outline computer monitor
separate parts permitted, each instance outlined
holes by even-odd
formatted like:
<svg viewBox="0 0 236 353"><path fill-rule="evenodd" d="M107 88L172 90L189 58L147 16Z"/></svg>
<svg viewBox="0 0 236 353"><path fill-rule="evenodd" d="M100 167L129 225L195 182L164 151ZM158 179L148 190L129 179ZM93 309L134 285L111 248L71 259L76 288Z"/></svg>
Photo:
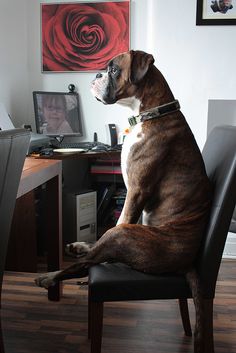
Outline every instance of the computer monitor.
<svg viewBox="0 0 236 353"><path fill-rule="evenodd" d="M82 136L82 127L78 93L74 92L56 92L34 91L33 96L35 116L36 127L37 133L46 135L51 137L55 137L74 136Z"/></svg>

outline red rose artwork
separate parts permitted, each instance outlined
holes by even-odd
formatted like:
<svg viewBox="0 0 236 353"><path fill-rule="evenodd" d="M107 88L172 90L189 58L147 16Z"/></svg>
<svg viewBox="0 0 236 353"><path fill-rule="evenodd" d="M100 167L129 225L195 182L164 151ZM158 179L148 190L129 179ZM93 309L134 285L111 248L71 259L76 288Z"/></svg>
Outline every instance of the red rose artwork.
<svg viewBox="0 0 236 353"><path fill-rule="evenodd" d="M129 1L123 1L121 2L96 2L78 3L41 4L42 32L42 58L43 72L93 71L105 69L109 60L120 53L129 50Z"/></svg>

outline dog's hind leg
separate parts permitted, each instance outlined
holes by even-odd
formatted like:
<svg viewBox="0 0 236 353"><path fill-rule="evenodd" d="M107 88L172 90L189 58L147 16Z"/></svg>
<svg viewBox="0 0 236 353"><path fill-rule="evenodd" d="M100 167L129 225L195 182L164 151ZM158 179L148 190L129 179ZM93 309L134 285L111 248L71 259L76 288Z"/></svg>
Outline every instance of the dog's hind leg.
<svg viewBox="0 0 236 353"><path fill-rule="evenodd" d="M76 263L69 267L64 270L60 270L43 274L36 278L35 281L36 285L40 287L44 287L46 289L55 285L57 282L69 279L86 277L88 274L88 264L83 263L83 261L80 257L80 260Z"/></svg>
<svg viewBox="0 0 236 353"><path fill-rule="evenodd" d="M41 275L36 280L36 285L47 288L56 284L56 282L72 278L86 277L89 269L93 265L105 262L121 262L126 264L137 270L145 272L154 273L162 272L168 270L169 256L169 247L172 241L167 235L163 237L157 228L140 225L128 224L122 224L110 229L90 248L85 251L82 249L83 255L78 254L78 259L75 264L63 270Z"/></svg>

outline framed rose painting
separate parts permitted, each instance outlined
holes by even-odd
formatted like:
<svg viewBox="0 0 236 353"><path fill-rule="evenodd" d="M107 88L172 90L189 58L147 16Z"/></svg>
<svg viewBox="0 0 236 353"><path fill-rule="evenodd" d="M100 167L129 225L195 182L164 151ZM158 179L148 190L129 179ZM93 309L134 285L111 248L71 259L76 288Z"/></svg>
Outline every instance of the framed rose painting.
<svg viewBox="0 0 236 353"><path fill-rule="evenodd" d="M83 2L65 3L41 4L42 56L42 72L69 72L73 71L78 72L82 71L85 72L101 70L105 69L109 60L122 52L129 50L130 36L130 1L111 1L107 2Z"/></svg>

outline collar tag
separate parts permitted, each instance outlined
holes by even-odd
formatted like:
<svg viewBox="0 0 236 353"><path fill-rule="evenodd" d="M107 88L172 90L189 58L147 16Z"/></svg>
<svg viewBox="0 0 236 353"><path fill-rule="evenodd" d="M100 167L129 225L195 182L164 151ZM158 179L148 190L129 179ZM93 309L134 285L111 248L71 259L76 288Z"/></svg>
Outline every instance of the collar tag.
<svg viewBox="0 0 236 353"><path fill-rule="evenodd" d="M128 123L129 121L130 126L134 126L140 122L141 121L140 116L130 116L132 117L128 118Z"/></svg>

